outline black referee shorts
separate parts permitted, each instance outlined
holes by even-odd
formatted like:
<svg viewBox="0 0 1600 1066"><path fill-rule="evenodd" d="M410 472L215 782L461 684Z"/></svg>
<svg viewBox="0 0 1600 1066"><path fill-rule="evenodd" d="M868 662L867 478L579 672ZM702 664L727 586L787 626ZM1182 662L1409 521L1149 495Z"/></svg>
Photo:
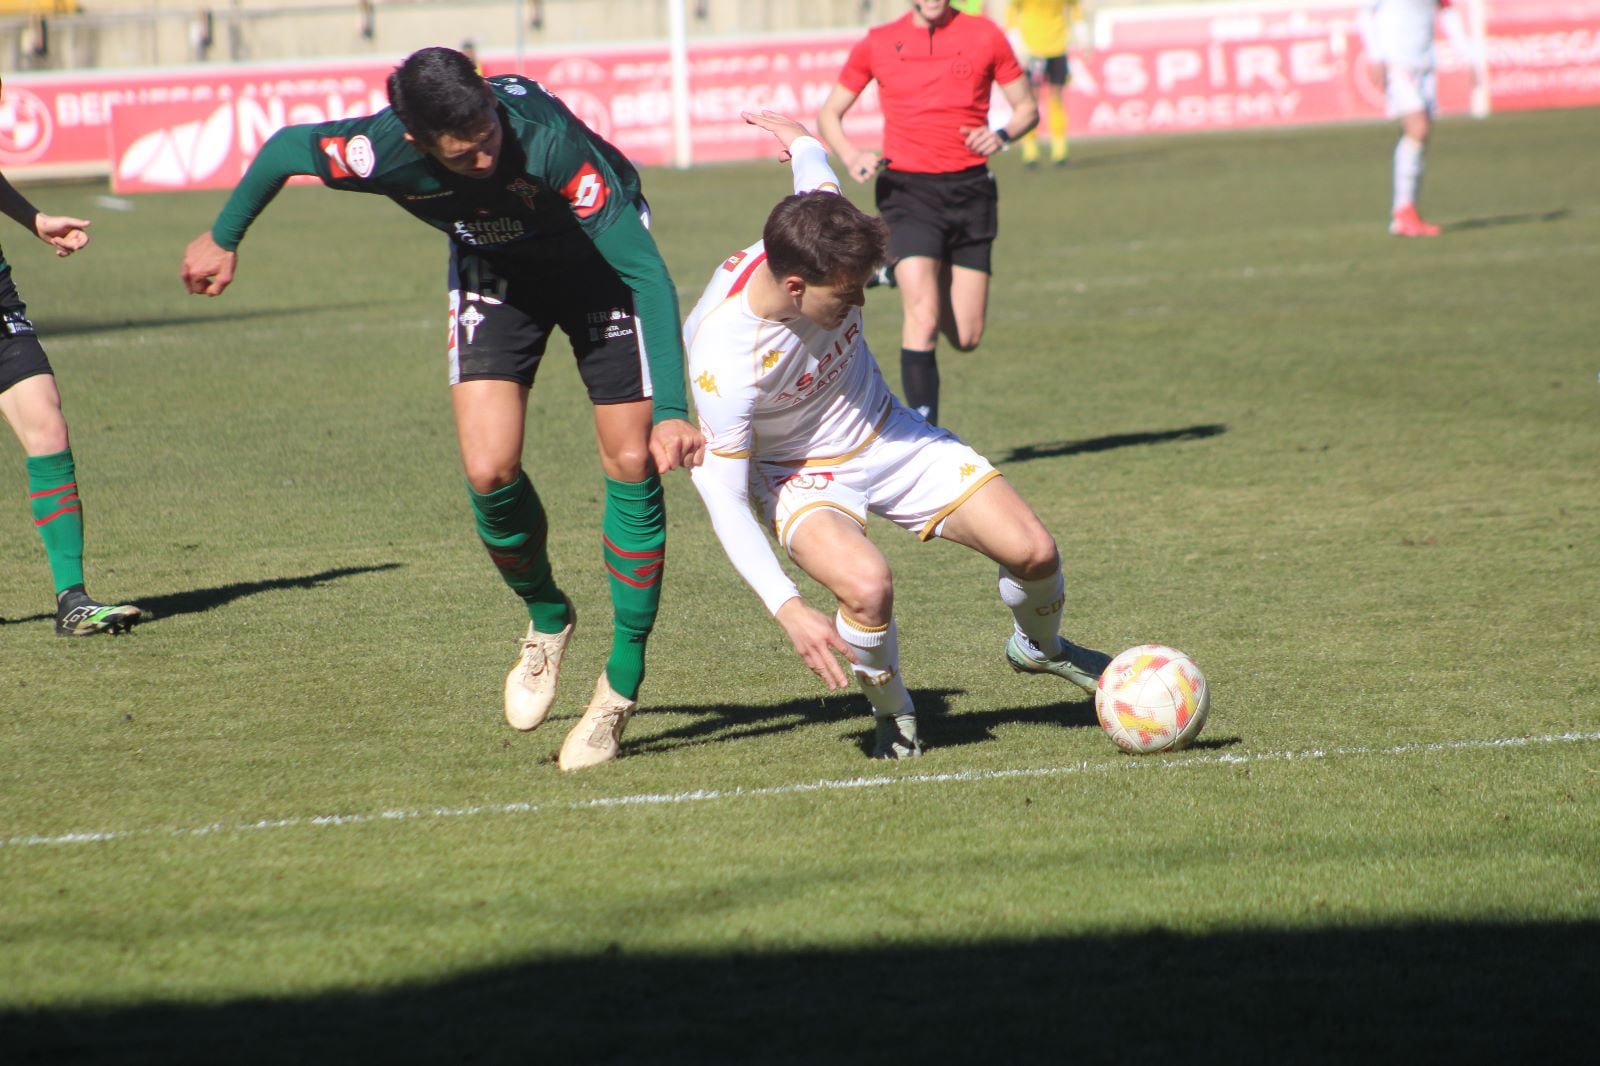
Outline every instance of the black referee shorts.
<svg viewBox="0 0 1600 1066"><path fill-rule="evenodd" d="M889 256L891 263L907 257L923 256L991 274L991 253L998 226L998 195L993 176L984 164L960 171L938 175L884 170L878 177L876 187L876 207L890 230Z"/></svg>

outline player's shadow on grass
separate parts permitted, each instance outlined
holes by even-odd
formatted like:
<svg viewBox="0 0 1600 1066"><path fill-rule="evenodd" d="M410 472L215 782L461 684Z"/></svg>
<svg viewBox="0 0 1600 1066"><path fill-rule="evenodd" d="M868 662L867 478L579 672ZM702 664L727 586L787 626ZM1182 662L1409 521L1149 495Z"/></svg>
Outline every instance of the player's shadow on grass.
<svg viewBox="0 0 1600 1066"><path fill-rule="evenodd" d="M310 589L354 575L387 571L402 567L402 563L393 562L367 566L334 568L310 575L236 583L151 597L130 597L125 602L137 604L147 612L147 619L140 625L147 625L178 615L202 613L246 597L266 592L290 589ZM39 614L15 619L0 618L0 626L54 619L54 614Z"/></svg>
<svg viewBox="0 0 1600 1066"><path fill-rule="evenodd" d="M1014 463L1107 451L1122 448L1204 439L1221 435L1227 431L1227 425L1214 423L1196 425L1170 430L1120 434L1070 441L1022 445L996 460L997 464Z"/></svg>
<svg viewBox="0 0 1600 1066"><path fill-rule="evenodd" d="M626 746L629 755L674 750L685 746L754 738L789 732L804 726L834 723L849 727L860 726L866 733L865 749L870 753L872 728L869 705L863 695L853 692L802 698L766 705L732 704L651 707L643 709L635 721L642 724L655 715L692 716L692 722L645 737L637 737ZM955 690L924 690L916 695L920 713L928 713L936 706L940 714L947 708L949 696L957 694Z"/></svg>
<svg viewBox="0 0 1600 1066"><path fill-rule="evenodd" d="M1596 921L1366 922L1308 892L1300 928L1150 929L1141 917L1131 932L1097 931L1109 904L1089 896L1071 865L1053 871L1054 918L1038 933L976 939L946 936L941 906L1011 912L1003 861L987 875L963 852L950 859L983 883L951 883L960 900L885 897L879 904L884 932L874 933L872 913L852 914L852 944L791 948L810 939L806 907L824 931L838 896L807 859L767 873L783 892L744 899L737 869L704 899L640 881L626 887L638 900L638 918L617 931L618 941L573 957L554 945L534 957L468 967L421 942L402 955L388 946L375 979L358 943L289 937L274 949L302 985L331 983L330 991L299 996L267 991L277 982L264 975L248 997L162 991L159 977L137 978L149 1001L0 1009L0 1045L10 1066L65 1063L134 1066L393 1063L554 1064L914 1063L1119 1064L1577 1063L1592 1061L1591 1029L1600 926ZM1174 865L1166 885L1183 914L1186 861L1202 868L1228 861L1215 844L1159 838L1158 817L1131 795L1126 809L1086 812L1085 817L1119 818L1130 835L1150 836L1150 865ZM741 929L742 909L781 906L794 909L793 926L757 937ZM707 927L711 940L704 948L655 949L650 931L676 924ZM508 894L473 920L487 926L533 920L516 911L526 900ZM457 922L467 921L446 885L412 903L440 905ZM890 848L862 845L859 862L879 866L902 861ZM1027 869L1046 853L1021 848L1015 862ZM176 989L200 986L192 973L174 978ZM173 938L206 934L181 926L166 933ZM1070 836L1070 822L1036 831ZM527 877L537 884L538 859L531 857Z"/></svg>
<svg viewBox="0 0 1600 1066"><path fill-rule="evenodd" d="M863 754L870 754L874 745L874 728L869 704L863 695L855 692L762 705L712 705L647 707L635 718L636 732L626 751L631 756L674 750L685 746L763 737L817 725L838 724L842 736L854 735ZM918 712L920 740L927 749L956 747L993 741L996 727L1013 724L1076 728L1098 727L1092 700L1086 695L1075 701L951 714L951 699L965 694L964 690L925 688L911 691ZM656 715L692 716L692 722L643 737L639 728Z"/></svg>
<svg viewBox="0 0 1600 1066"><path fill-rule="evenodd" d="M144 330L212 324L231 324L255 320L295 317L332 312L336 313L371 308L373 303L346 303L250 309L224 313L171 315L140 318L120 318L109 321L49 317L39 321L40 335L50 337L83 336L132 330Z"/></svg>
<svg viewBox="0 0 1600 1066"><path fill-rule="evenodd" d="M1569 217L1571 213L1566 207L1544 212L1534 212L1474 218L1444 224L1442 228L1450 232L1506 226L1523 225L1534 223L1548 223L1562 221Z"/></svg>

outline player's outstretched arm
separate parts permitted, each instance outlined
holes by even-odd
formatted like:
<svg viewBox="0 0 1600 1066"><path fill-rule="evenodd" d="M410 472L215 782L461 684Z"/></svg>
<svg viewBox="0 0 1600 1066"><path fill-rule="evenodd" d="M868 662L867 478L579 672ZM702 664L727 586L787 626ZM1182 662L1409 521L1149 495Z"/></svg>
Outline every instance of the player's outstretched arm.
<svg viewBox="0 0 1600 1066"><path fill-rule="evenodd" d="M212 296L220 295L233 280L237 261L236 249L249 226L273 199L290 177L297 175L328 176L318 170L316 157L311 148L313 125L285 126L268 138L229 197L210 230L198 236L187 245L180 275L187 291L192 294Z"/></svg>
<svg viewBox="0 0 1600 1066"><path fill-rule="evenodd" d="M41 212L18 190L4 176L0 174L0 212L35 234L39 239L52 246L59 257L65 257L87 245L89 238L86 231L90 221L71 217L48 215Z"/></svg>

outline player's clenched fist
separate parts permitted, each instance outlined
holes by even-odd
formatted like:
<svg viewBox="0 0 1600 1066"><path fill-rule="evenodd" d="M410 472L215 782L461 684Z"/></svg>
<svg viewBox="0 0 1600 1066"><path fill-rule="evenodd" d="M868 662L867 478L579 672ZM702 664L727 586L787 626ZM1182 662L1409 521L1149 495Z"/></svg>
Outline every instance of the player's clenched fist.
<svg viewBox="0 0 1600 1066"><path fill-rule="evenodd" d="M214 296L221 294L231 283L236 267L237 253L225 250L216 243L209 232L204 232L191 241L186 249L181 274L186 290L192 294Z"/></svg>

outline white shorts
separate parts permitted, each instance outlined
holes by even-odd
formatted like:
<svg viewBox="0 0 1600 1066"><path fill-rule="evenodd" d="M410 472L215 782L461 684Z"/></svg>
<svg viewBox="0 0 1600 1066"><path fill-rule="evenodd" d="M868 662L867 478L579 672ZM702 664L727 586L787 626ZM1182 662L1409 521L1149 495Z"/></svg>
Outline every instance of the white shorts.
<svg viewBox="0 0 1600 1066"><path fill-rule="evenodd" d="M989 461L947 430L930 424L896 400L885 423L867 445L853 454L830 460L814 460L803 464L753 462L750 467L750 500L786 552L800 523L823 508L838 510L865 528L868 514L876 514L926 540L938 535L946 517L997 473Z"/></svg>
<svg viewBox="0 0 1600 1066"><path fill-rule="evenodd" d="M1386 115L1391 119L1418 112L1424 112L1431 117L1436 111L1436 71L1431 68L1411 68L1391 64L1386 68L1385 81Z"/></svg>

